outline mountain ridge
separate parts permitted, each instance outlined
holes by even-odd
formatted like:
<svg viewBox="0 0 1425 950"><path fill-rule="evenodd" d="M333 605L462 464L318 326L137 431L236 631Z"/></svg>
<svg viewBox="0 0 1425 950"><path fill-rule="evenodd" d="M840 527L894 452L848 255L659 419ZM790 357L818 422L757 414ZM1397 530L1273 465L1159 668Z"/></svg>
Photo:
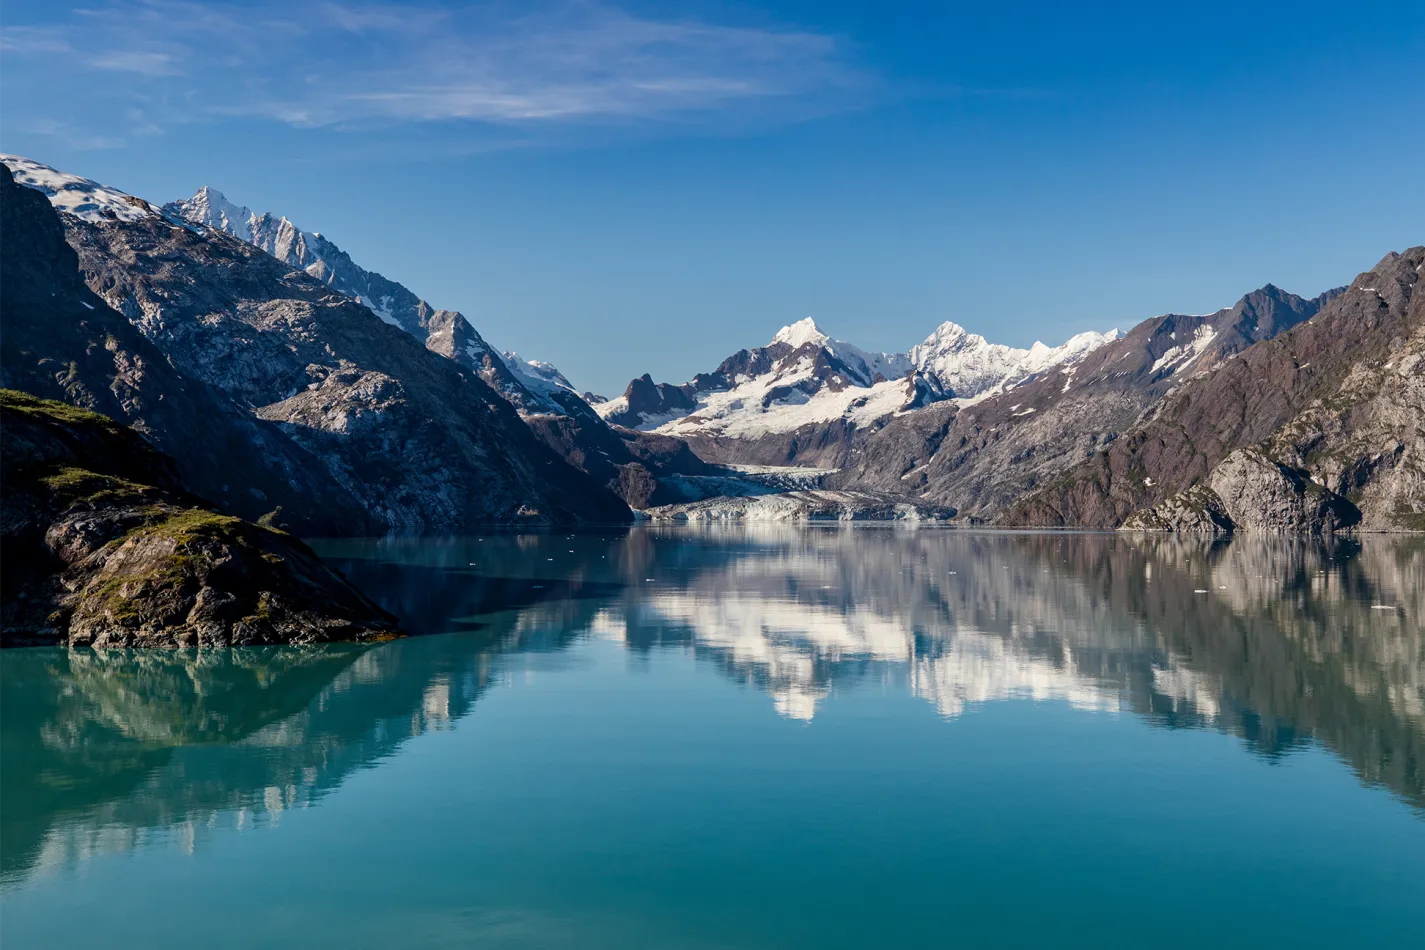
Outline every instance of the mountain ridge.
<svg viewBox="0 0 1425 950"><path fill-rule="evenodd" d="M303 231L285 218L236 205L215 189L205 185L192 198L164 205L162 213L195 227L211 229L249 243L359 302L386 323L405 331L432 351L471 370L514 408L537 438L574 466L636 508L653 503L665 494L659 487L669 475L700 474L703 468L688 455L664 444L623 435L607 425L556 367L546 362L524 359L513 351L500 351L486 341L461 312L436 309L405 286L359 266L333 242L318 232Z"/></svg>
<svg viewBox="0 0 1425 950"><path fill-rule="evenodd" d="M1359 523L1372 530L1419 530L1425 527L1425 297L1415 291L1425 265L1425 246L1390 253L1340 292L1332 292L1318 312L1281 334L1247 348L1212 374L1194 379L1164 400L1152 417L1122 442L1095 454L1057 483L1019 501L1002 516L1005 524L1212 530L1218 522L1261 530L1330 530Z"/></svg>
<svg viewBox="0 0 1425 950"><path fill-rule="evenodd" d="M1081 333L1057 348L1040 343L1022 350L991 343L950 321L941 324L925 341L902 354L872 353L824 333L812 318L805 318L779 329L767 345L734 353L710 373L701 373L682 385L656 383L648 373L632 381L622 396L599 403L595 410L608 421L629 427L688 437L729 434L730 428L742 428L744 436L788 431L810 422L826 422L851 413L864 424L942 399L981 397L994 388L1012 388L1059 364L1076 362L1097 347L1116 338L1118 331ZM807 405L821 396L823 405L760 420L760 432L751 426L730 426L722 421L739 413L776 414L774 410ZM883 386L910 378L910 385ZM835 399L823 394L845 394Z"/></svg>
<svg viewBox="0 0 1425 950"><path fill-rule="evenodd" d="M25 214L6 218L6 383L39 395L85 401L125 419L147 424L156 439L193 471L195 489L253 518L277 505L295 523L345 533L370 525L454 525L510 521L536 522L627 521L631 514L619 500L556 457L485 382L306 273L222 232L177 225L145 203L144 213L123 218L98 211L83 216L56 212L40 192L16 184L6 166L6 204ZM235 424L253 436L225 433L216 439L202 417L237 417ZM146 401L111 401L104 394L120 386L152 394ZM182 393L213 399L223 407L201 412L193 396L165 401ZM285 467L292 489L262 472L272 464ZM102 345L70 338L71 332L97 333ZM85 369L115 345L115 361ZM255 454L249 448L259 436L268 448ZM38 261L21 255L45 247ZM71 316L49 317L61 305Z"/></svg>

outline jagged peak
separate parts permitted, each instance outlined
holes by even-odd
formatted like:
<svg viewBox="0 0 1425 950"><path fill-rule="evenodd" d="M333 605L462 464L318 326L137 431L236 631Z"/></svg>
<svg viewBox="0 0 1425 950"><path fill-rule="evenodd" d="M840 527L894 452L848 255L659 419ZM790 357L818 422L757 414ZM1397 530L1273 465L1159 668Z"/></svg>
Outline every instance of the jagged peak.
<svg viewBox="0 0 1425 950"><path fill-rule="evenodd" d="M959 349L983 345L987 342L983 336L969 332L963 326L948 320L941 323L925 340L919 347L931 350L939 350L948 348Z"/></svg>
<svg viewBox="0 0 1425 950"><path fill-rule="evenodd" d="M810 343L823 346L831 342L831 338L820 330L812 317L806 317L779 330L769 345L784 343L795 348Z"/></svg>
<svg viewBox="0 0 1425 950"><path fill-rule="evenodd" d="M252 242L252 223L256 216L249 208L237 205L226 197L224 193L209 185L204 185L195 192L192 198L175 202L164 207L171 214L192 224L204 226L231 234L244 241Z"/></svg>
<svg viewBox="0 0 1425 950"><path fill-rule="evenodd" d="M238 207L221 191L209 185L202 185L191 198L176 203L187 206L223 206Z"/></svg>

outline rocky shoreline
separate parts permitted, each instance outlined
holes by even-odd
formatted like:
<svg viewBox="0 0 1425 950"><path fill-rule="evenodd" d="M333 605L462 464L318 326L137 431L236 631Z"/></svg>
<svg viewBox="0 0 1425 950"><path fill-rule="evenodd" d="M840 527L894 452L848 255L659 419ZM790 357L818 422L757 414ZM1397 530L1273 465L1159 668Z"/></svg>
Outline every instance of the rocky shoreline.
<svg viewBox="0 0 1425 950"><path fill-rule="evenodd" d="M0 619L0 645L61 644L98 647L251 645L386 640L402 634L397 621L324 565L305 544L283 531L216 512L181 488L172 461L151 448L137 433L101 415L9 390L0 390L0 458L3 462L3 615Z"/></svg>

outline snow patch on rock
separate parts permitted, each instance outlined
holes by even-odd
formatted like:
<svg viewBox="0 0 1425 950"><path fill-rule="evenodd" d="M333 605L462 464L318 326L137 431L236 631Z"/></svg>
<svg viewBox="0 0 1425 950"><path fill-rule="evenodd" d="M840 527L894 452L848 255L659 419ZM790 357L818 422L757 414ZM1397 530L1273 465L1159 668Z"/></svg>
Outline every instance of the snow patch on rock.
<svg viewBox="0 0 1425 950"><path fill-rule="evenodd" d="M149 217L160 217L160 211L146 201L89 179L58 171L50 166L25 157L0 153L0 161L9 167L17 183L39 191L45 195L56 209L94 223L112 220L133 222Z"/></svg>

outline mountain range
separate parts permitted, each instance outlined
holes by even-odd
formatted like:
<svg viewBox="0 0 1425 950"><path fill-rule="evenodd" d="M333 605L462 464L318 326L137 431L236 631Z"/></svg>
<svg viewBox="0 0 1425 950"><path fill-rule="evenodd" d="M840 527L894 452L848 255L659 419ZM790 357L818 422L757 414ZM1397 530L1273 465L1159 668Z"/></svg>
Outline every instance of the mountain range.
<svg viewBox="0 0 1425 950"><path fill-rule="evenodd" d="M969 402L1012 389L1057 366L1072 366L1097 348L1117 338L1118 331L1082 333L1053 349L1039 342L1027 350L992 343L948 320L922 343L901 354L871 353L825 334L810 317L782 328L766 346L740 351L711 371L679 386L654 383L648 374L631 382L621 397L600 403L596 410L608 421L636 428L706 439L721 435L745 440L794 431L806 425L847 418L864 427L893 414L950 398Z"/></svg>
<svg viewBox="0 0 1425 950"><path fill-rule="evenodd" d="M113 325L120 349L159 367L142 383L157 393L140 412L94 393L143 388L118 359L106 379L65 381L66 351L50 340L4 363L19 388L111 410L175 455L204 494L248 514L279 503L293 523L310 530L319 509L377 525L451 525L522 519L549 523L627 518L625 504L656 517L946 517L963 522L1205 531L1407 529L1425 526L1420 393L1421 305L1414 296L1423 250L1394 253L1350 284L1307 299L1268 284L1211 314L1152 316L1127 331L1080 331L1057 346L1006 347L948 321L903 353L872 352L830 336L810 318L783 327L764 345L741 350L685 383L660 382L647 372L610 400L581 392L554 367L493 348L463 314L434 307L405 286L360 266L325 235L234 203L212 188L160 206L25 159L4 157L19 181L48 195L79 261L89 324ZM168 388L179 387L232 429L231 444L264 444L263 461L232 465L219 445L199 460L175 449L194 427L159 419Z"/></svg>
<svg viewBox="0 0 1425 950"><path fill-rule="evenodd" d="M283 521L306 533L337 533L416 525L454 526L509 521L532 523L628 521L628 506L551 451L478 373L434 352L345 294L253 246L220 232L176 222L150 204L50 171L46 184L72 212L7 216L6 263L15 265L4 285L6 322L0 373L6 386L90 408L132 425L177 460L188 487L239 515L252 518L280 509ZM7 201L30 207L9 176L4 174Z"/></svg>

